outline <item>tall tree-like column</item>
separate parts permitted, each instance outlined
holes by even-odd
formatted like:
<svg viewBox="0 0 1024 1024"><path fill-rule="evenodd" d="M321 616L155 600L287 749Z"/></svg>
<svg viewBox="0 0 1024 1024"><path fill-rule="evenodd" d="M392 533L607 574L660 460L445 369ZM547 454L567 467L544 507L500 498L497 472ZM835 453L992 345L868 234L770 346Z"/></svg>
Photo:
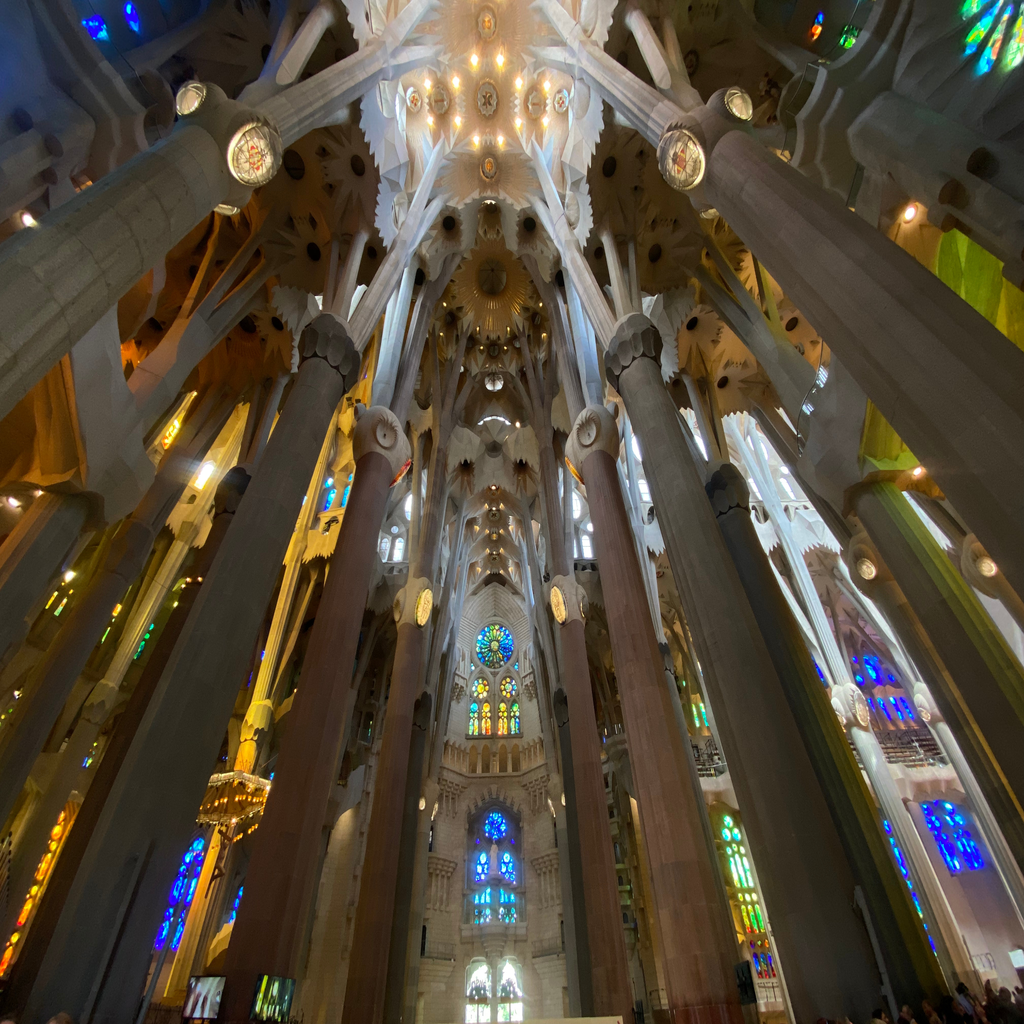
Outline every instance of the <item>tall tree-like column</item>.
<svg viewBox="0 0 1024 1024"><path fill-rule="evenodd" d="M420 532L420 546L407 583L394 602L398 634L386 713L386 718L355 925L358 942L351 954L343 1015L344 1024L378 1024L383 1018L392 919L394 912L401 829L415 699L433 601L431 583L443 525L443 513L447 495L447 452L452 430L458 422L473 385L467 380L460 394L457 390L469 331L462 334L442 387L440 370L435 360L432 395L433 415L431 463L428 480L428 490Z"/></svg>
<svg viewBox="0 0 1024 1024"><path fill-rule="evenodd" d="M303 332L300 348L305 360L252 482L172 654L111 791L68 897L36 982L35 1012L65 1010L80 1018L91 1011L97 1018L128 1019L134 1013L157 926L202 796L282 562L298 510L329 423L344 392L357 379L360 359L342 325L330 315L321 315Z"/></svg>
<svg viewBox="0 0 1024 1024"><path fill-rule="evenodd" d="M554 361L550 359L545 372L534 360L528 343L522 348L529 390L523 396L539 446L540 482L551 582L548 592L561 640L560 682L566 693L582 876L587 881L586 918L592 975L593 1013L598 1016L629 1015L633 1004L629 980L611 833L609 828L600 743L591 687L584 629L582 588L578 585L566 548L551 419L551 407L557 385ZM575 366L566 369L579 381Z"/></svg>
<svg viewBox="0 0 1024 1024"><path fill-rule="evenodd" d="M676 726L634 543L615 466L620 441L614 420L603 407L589 406L578 417L568 444L568 457L584 478L602 578L616 674L653 887L653 918L663 956L672 1022L740 1022L742 1017L734 971L738 956L731 917L714 875L715 870L705 837L703 800L691 753Z"/></svg>
<svg viewBox="0 0 1024 1024"><path fill-rule="evenodd" d="M382 407L371 407L358 418L353 444L356 466L351 490L302 671L296 700L275 768L275 778L258 832L228 952L222 1020L234 1022L247 1021L258 975L297 976L310 905L317 883L325 816L345 736L345 712L380 527L391 485L408 460L409 447L394 415Z"/></svg>
<svg viewBox="0 0 1024 1024"><path fill-rule="evenodd" d="M677 588L701 658L703 672L786 972L788 987L798 1018L869 1012L877 999L877 973L867 933L850 906L853 878L811 764L755 618L731 560L680 426L678 413L662 379L660 363L661 336L646 317L634 313L620 320L606 354L606 371L625 403L641 446L646 471ZM814 892L813 903L797 894Z"/></svg>

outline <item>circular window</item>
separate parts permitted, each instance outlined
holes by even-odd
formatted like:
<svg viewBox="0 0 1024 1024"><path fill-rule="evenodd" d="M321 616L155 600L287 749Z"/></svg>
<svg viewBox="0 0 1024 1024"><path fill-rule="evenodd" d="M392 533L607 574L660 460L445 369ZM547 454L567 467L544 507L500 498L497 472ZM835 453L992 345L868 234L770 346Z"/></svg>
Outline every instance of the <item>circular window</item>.
<svg viewBox="0 0 1024 1024"><path fill-rule="evenodd" d="M483 628L478 635L476 643L476 654L481 663L490 668L498 668L510 660L514 647L514 640L510 631L505 627L499 624L492 624Z"/></svg>

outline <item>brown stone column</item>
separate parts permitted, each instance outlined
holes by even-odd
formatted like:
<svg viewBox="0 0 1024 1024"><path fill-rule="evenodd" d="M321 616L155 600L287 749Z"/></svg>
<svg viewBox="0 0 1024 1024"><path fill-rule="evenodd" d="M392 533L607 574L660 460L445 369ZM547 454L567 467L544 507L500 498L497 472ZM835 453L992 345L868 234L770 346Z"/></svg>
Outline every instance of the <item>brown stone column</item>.
<svg viewBox="0 0 1024 1024"><path fill-rule="evenodd" d="M297 978L311 903L315 895L326 813L346 732L345 712L380 527L392 481L408 456L408 445L395 417L385 408L372 407L359 417L354 440L356 467L351 490L300 677L298 692L275 768L274 780L255 842L227 956L221 1020L233 1022L247 1021L257 977L263 974Z"/></svg>
<svg viewBox="0 0 1024 1024"><path fill-rule="evenodd" d="M1018 864L1024 870L1024 749L1019 737L1024 719L1024 678L1021 667L971 589L893 482L875 482L861 487L855 497L856 512L868 534L853 537L847 556L851 575L864 592L879 601L924 678L933 697L982 788Z"/></svg>
<svg viewBox="0 0 1024 1024"><path fill-rule="evenodd" d="M738 1024L743 1019L734 971L739 958L730 912L719 894L701 820L704 811L692 756L677 728L626 509L623 502L613 454L618 452L618 433L612 417L602 407L590 406L578 418L569 441L569 457L585 479L603 585L617 679L655 899L653 916L664 959L671 1022Z"/></svg>
<svg viewBox="0 0 1024 1024"><path fill-rule="evenodd" d="M769 653L724 542L683 433L676 408L661 378L659 334L647 318L634 314L619 321L606 357L606 370L622 396L641 445L645 468L665 542L670 566L700 658L719 733L765 897L795 1014L799 1020L870 1014L878 995L878 974L868 934L851 905L853 876Z"/></svg>

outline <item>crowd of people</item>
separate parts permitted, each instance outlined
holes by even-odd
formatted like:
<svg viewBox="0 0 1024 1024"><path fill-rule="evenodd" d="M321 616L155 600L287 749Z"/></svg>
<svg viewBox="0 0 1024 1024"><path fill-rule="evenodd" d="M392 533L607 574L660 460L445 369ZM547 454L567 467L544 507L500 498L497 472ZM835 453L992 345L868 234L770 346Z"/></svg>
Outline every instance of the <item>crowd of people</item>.
<svg viewBox="0 0 1024 1024"><path fill-rule="evenodd" d="M926 1000L922 1002L920 1014L915 1014L913 1008L905 1004L900 1011L896 1024L1024 1024L1024 988L1016 986L1012 992L1006 987L995 989L990 981L985 981L984 999L980 999L962 982L957 985L954 995L944 995L936 1007ZM875 1009L872 1015L871 1024L895 1024L883 1009Z"/></svg>

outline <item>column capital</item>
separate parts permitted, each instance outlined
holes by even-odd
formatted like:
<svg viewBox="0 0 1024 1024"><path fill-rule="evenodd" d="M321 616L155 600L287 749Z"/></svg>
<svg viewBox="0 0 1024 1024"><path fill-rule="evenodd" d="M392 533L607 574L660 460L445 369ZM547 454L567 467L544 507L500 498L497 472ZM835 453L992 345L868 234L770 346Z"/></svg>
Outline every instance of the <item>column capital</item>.
<svg viewBox="0 0 1024 1024"><path fill-rule="evenodd" d="M304 361L314 358L321 358L334 368L344 379L346 392L356 383L361 362L361 358L350 336L347 326L344 321L330 313L321 313L310 322L301 332L298 345L300 357Z"/></svg>
<svg viewBox="0 0 1024 1024"><path fill-rule="evenodd" d="M648 317L636 312L627 314L616 322L614 335L605 354L605 369L606 377L610 384L618 390L619 377L635 360L644 357L652 358L660 367L662 341L660 333Z"/></svg>
<svg viewBox="0 0 1024 1024"><path fill-rule="evenodd" d="M566 445L566 456L576 472L582 475L582 467L588 456L595 451L601 450L609 454L613 459L617 459L620 443L618 429L613 415L601 405L590 405L581 411L574 424Z"/></svg>
<svg viewBox="0 0 1024 1024"><path fill-rule="evenodd" d="M749 491L747 483L736 466L729 462L721 462L713 465L705 485L705 489L717 519L736 509L749 513Z"/></svg>
<svg viewBox="0 0 1024 1024"><path fill-rule="evenodd" d="M397 417L386 406L373 406L367 407L359 405L356 409L356 422L353 438L353 453L357 463L368 452L375 451L384 456L389 461L395 480L410 463L411 448Z"/></svg>
<svg viewBox="0 0 1024 1024"><path fill-rule="evenodd" d="M571 621L584 621L589 602L585 590L577 581L574 574L570 575L555 575L545 589L552 612L558 625L564 625ZM553 594L557 588L558 595Z"/></svg>
<svg viewBox="0 0 1024 1024"><path fill-rule="evenodd" d="M852 683L833 685L831 693L831 703L842 725L849 728L859 728L866 731L870 731L870 712L865 698L859 689Z"/></svg>
<svg viewBox="0 0 1024 1024"><path fill-rule="evenodd" d="M893 577L871 538L863 527L859 526L848 543L843 553L843 558L852 579L858 589L869 597L874 597L877 590L884 584L893 582Z"/></svg>
<svg viewBox="0 0 1024 1024"><path fill-rule="evenodd" d="M997 580L999 572L998 565L972 532L966 535L962 544L960 564L962 574L968 583L989 598L1000 599L1001 595Z"/></svg>
<svg viewBox="0 0 1024 1024"><path fill-rule="evenodd" d="M425 577L411 577L405 586L398 591L393 606L393 614L397 626L409 624L422 628L429 620L433 605L433 596L429 580Z"/></svg>

